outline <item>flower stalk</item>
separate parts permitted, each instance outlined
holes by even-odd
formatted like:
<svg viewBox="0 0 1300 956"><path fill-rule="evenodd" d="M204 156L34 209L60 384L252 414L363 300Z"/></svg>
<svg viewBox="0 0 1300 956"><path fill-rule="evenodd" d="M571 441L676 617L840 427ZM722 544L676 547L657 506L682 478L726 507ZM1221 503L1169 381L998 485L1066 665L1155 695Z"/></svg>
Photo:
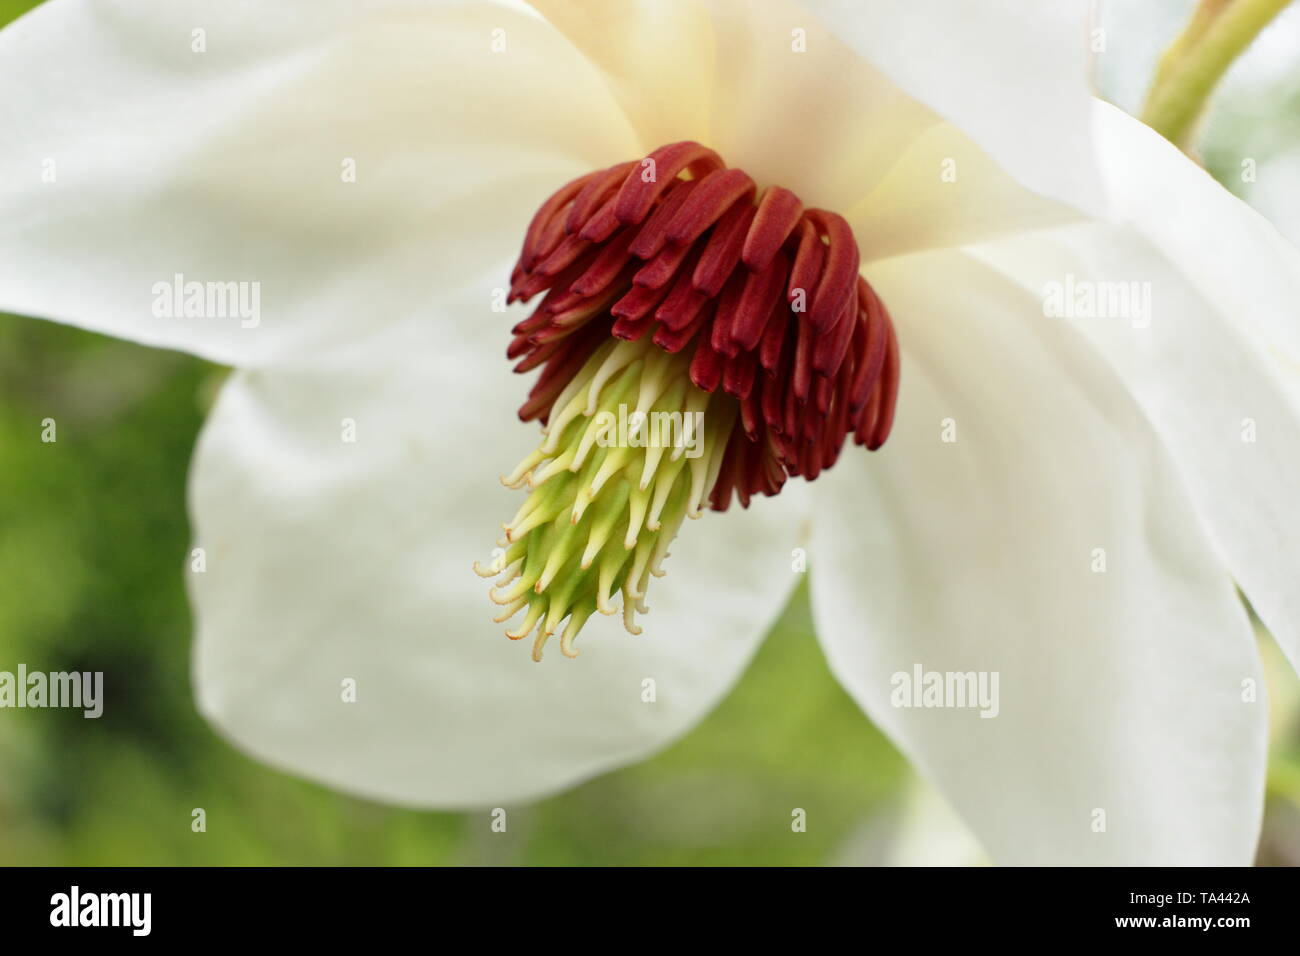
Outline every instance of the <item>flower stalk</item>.
<svg viewBox="0 0 1300 956"><path fill-rule="evenodd" d="M1197 122L1214 88L1230 66L1264 28L1289 4L1290 0L1202 0L1185 29L1162 56L1141 119L1187 152Z"/></svg>

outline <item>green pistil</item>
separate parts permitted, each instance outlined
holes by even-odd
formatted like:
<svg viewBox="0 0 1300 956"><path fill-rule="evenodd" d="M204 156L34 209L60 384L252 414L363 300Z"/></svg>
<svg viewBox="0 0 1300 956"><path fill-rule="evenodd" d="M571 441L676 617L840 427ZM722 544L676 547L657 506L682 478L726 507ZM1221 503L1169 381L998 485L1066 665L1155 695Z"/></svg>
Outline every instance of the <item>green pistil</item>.
<svg viewBox="0 0 1300 956"><path fill-rule="evenodd" d="M475 570L484 577L500 576L489 596L505 609L494 621L503 622L524 611L522 621L506 635L518 641L536 630L532 658L540 661L544 644L567 620L560 637L561 653L574 658L573 641L592 613L615 614L614 596L620 593L624 625L631 634L641 633L634 616L648 611L645 598L650 578L660 576L669 545L685 517L699 517L709 490L715 483L736 413L735 404L724 396L716 400L689 382L689 355L672 355L653 345L647 337L637 342L611 341L598 350L555 402L543 442L503 482L511 488L527 486L531 493L505 529L498 556L486 566L476 563Z"/></svg>

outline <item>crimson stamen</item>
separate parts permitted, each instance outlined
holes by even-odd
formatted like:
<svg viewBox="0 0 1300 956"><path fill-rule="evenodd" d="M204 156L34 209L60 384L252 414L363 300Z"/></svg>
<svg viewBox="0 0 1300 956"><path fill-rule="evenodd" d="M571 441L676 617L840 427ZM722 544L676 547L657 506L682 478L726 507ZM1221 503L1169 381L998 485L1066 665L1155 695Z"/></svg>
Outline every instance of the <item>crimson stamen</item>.
<svg viewBox="0 0 1300 956"><path fill-rule="evenodd" d="M643 160L622 163L572 180L545 201L533 217L511 278L510 302L548 293L532 314L516 325L508 353L519 371L543 368L519 416L547 421L552 404L591 355L612 337L635 342L648 335L655 346L670 354L688 351L690 383L737 408L724 456L708 497L714 509L725 510L734 494L745 507L754 494L776 494L790 474L812 479L836 462L847 437L874 451L885 441L892 426L899 382L899 345L889 313L860 271L860 253L847 220L831 211L806 208L791 190L771 185L759 195L754 180L699 143L683 142L660 147Z"/></svg>

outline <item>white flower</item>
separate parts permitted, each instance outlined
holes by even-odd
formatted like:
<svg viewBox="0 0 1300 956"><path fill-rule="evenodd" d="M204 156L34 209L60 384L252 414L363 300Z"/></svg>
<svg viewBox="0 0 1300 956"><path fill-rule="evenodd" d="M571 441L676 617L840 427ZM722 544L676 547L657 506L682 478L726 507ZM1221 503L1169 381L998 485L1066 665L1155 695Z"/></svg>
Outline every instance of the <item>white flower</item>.
<svg viewBox="0 0 1300 956"><path fill-rule="evenodd" d="M190 478L196 546L206 549L206 571L190 575L196 617L195 682L203 713L239 746L273 764L367 797L420 806L497 805L534 798L653 752L691 728L734 683L800 576L790 571L791 549L808 546L816 624L834 674L967 821L999 863L1249 863L1260 823L1266 739L1258 660L1234 580L1294 661L1300 658L1300 515L1291 502L1300 455L1300 262L1273 229L1147 128L1089 97L1086 3L874 2L538 3L543 16L482 2L223 3L53 0L0 33L0 307L197 354L236 367L202 432ZM514 319L491 310L533 208L568 179L688 138L713 147L729 164L849 218L868 279L892 311L902 347L903 386L893 438L875 455L851 445L819 480L692 526L682 536L640 638L602 617L586 625L583 658L536 665L501 636L469 565L518 501L496 481L537 439L513 417L526 387L501 356ZM999 674L997 717L966 709L891 706L892 675L922 670ZM156 315L154 287L184 281L260 283L258 321ZM1138 282L1127 317L1045 316L1044 293Z"/></svg>

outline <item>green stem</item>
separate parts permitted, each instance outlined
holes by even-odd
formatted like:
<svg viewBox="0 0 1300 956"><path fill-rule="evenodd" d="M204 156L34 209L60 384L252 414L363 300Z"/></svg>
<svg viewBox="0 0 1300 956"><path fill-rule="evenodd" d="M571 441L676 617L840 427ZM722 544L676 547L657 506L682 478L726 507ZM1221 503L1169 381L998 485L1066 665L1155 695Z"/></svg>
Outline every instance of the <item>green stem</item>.
<svg viewBox="0 0 1300 956"><path fill-rule="evenodd" d="M1287 6L1290 0L1202 0L1189 24L1162 57L1143 112L1143 121L1185 150L1195 124L1216 84L1239 54L1246 49L1262 29Z"/></svg>

